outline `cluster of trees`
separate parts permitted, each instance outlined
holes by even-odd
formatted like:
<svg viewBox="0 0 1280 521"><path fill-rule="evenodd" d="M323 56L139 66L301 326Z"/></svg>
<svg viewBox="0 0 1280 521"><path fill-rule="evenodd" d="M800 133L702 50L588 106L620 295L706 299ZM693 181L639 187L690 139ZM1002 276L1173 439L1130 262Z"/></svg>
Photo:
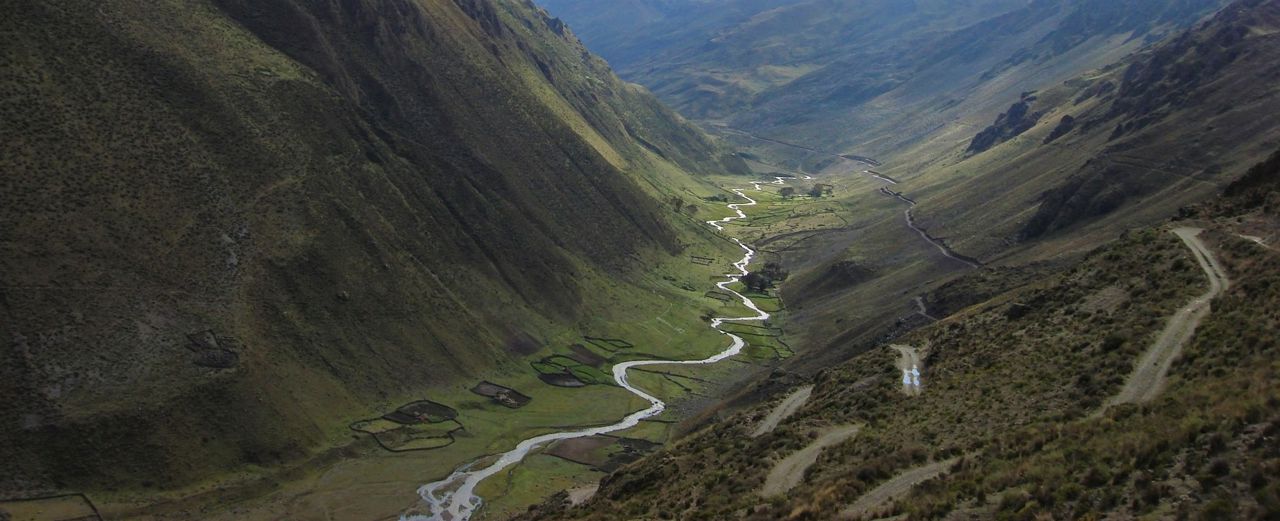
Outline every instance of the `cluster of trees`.
<svg viewBox="0 0 1280 521"><path fill-rule="evenodd" d="M814 198L819 198L831 194L833 189L832 185L820 183L817 183L808 189L805 193L807 195ZM794 196L798 192L794 187L784 187L779 190L779 194L784 198L789 198Z"/></svg>
<svg viewBox="0 0 1280 521"><path fill-rule="evenodd" d="M778 282L784 281L787 277L788 273L782 269L780 264L773 262L767 262L762 270L749 272L740 279L748 289L753 291L762 292L772 287Z"/></svg>
<svg viewBox="0 0 1280 521"><path fill-rule="evenodd" d="M669 199L668 203L674 212L679 213L683 213L690 216L696 215L698 211L698 207L696 204L686 203L684 199L678 196L673 196Z"/></svg>

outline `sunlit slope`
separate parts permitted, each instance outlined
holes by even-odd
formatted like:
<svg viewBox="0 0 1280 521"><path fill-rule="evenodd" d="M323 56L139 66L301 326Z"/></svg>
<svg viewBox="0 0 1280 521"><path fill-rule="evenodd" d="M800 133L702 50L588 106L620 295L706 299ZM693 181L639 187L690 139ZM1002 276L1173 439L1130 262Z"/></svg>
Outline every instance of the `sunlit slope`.
<svg viewBox="0 0 1280 521"><path fill-rule="evenodd" d="M1179 207L1211 197L1230 181L1233 174L1269 155L1280 132L1280 123L1267 115L1280 111L1280 90L1271 79L1279 73L1280 39L1275 31L1280 24L1280 7L1273 2L1247 1L1232 5L1216 17L1154 49L1013 102L1027 105L1025 132L1003 132L990 148L974 154L972 136L959 136L950 144L935 142L912 151L907 157L931 157L930 161L907 161L890 171L909 179L905 189L919 195L921 223L975 256L990 256L1019 243L1047 244L1041 255L1087 248L1129 226L1147 224L1175 214Z"/></svg>

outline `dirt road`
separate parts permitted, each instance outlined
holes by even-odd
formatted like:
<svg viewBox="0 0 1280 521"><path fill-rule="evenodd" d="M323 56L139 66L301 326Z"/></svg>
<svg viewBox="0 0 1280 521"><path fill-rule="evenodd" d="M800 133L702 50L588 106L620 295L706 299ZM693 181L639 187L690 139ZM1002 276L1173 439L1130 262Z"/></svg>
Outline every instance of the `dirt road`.
<svg viewBox="0 0 1280 521"><path fill-rule="evenodd" d="M873 513L877 509L887 504L894 499L903 497L916 485L940 475L947 471L959 458L954 458L932 463L907 470L864 494L855 501L852 505L841 511L837 519L853 519Z"/></svg>
<svg viewBox="0 0 1280 521"><path fill-rule="evenodd" d="M568 490L568 497L571 504L575 506L583 504L597 493L599 488L599 484L592 484L575 488Z"/></svg>
<svg viewBox="0 0 1280 521"><path fill-rule="evenodd" d="M856 435L860 429L860 424L829 428L809 445L778 462L768 475L761 491L761 495L765 497L780 495L792 489L803 481L805 471L815 462L823 449L835 445Z"/></svg>
<svg viewBox="0 0 1280 521"><path fill-rule="evenodd" d="M766 417L752 432L752 437L758 437L773 431L782 420L793 414L807 402L811 395L814 385L807 385L798 389L789 395L770 412Z"/></svg>
<svg viewBox="0 0 1280 521"><path fill-rule="evenodd" d="M940 320L939 319L929 314L922 296L917 296L913 299L917 309L917 314L925 318L935 322Z"/></svg>
<svg viewBox="0 0 1280 521"><path fill-rule="evenodd" d="M1163 390L1169 369L1187 341L1191 338L1200 322L1210 311L1210 301L1229 288L1230 280L1211 252L1197 236L1203 230L1196 228L1178 228L1173 231L1191 250L1210 282L1209 290L1178 310L1170 319L1155 341L1140 358L1134 370L1119 393L1108 401L1107 406L1126 403L1143 403L1153 399Z"/></svg>
<svg viewBox="0 0 1280 521"><path fill-rule="evenodd" d="M899 192L891 190L883 186L878 192L905 202L908 206L904 213L907 226L918 234L924 240L939 250L943 256L966 265L972 268L979 268L981 264L976 259L962 255L954 251L940 239L934 237L916 224L912 211L917 204L916 201Z"/></svg>

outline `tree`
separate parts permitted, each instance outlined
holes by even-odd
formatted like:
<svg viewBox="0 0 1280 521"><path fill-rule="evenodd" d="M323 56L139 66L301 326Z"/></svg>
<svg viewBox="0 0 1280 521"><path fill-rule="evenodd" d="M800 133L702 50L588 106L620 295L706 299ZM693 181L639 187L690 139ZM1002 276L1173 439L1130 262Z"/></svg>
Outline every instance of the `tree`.
<svg viewBox="0 0 1280 521"><path fill-rule="evenodd" d="M741 280L748 290L762 292L773 285L773 280L760 272L751 272L741 277Z"/></svg>
<svg viewBox="0 0 1280 521"><path fill-rule="evenodd" d="M740 279L749 291L763 292L774 286L776 282L785 280L789 276L787 272L783 270L780 264L774 262L770 262L765 264L762 270L750 272Z"/></svg>
<svg viewBox="0 0 1280 521"><path fill-rule="evenodd" d="M685 205L684 201L681 197L677 196L672 196L668 201L668 203L675 212L680 212L684 209Z"/></svg>
<svg viewBox="0 0 1280 521"><path fill-rule="evenodd" d="M784 187L779 190L779 195L784 198L788 198L792 197L795 193L795 189L792 187Z"/></svg>
<svg viewBox="0 0 1280 521"><path fill-rule="evenodd" d="M761 272L772 280L779 281L783 281L788 277L788 273L782 268L781 264L774 262L767 262Z"/></svg>

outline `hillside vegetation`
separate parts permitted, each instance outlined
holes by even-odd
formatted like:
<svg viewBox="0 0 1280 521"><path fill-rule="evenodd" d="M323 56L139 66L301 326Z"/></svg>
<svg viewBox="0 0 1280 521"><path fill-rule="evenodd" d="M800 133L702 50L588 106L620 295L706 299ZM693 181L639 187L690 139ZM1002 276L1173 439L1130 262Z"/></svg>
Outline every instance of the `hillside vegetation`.
<svg viewBox="0 0 1280 521"><path fill-rule="evenodd" d="M1208 286L1191 252L1166 227L1136 230L1093 252L1077 265L970 307L894 341L921 349L923 393L901 393L897 353L885 345L815 375L811 400L769 433L753 438L750 432L775 404L766 403L729 416L657 454L611 474L591 502L572 508L553 500L527 513L522 519L865 519L905 515L906 519L1018 519L1150 516L1195 519L1270 519L1280 514L1279 457L1271 440L1280 428L1280 398L1275 387L1276 323L1280 314L1275 288L1280 259L1270 245L1279 226L1280 183L1274 157L1233 185L1230 196L1187 209L1188 218L1173 225L1205 227L1200 235L1229 274L1232 282L1172 367L1165 391L1151 402L1103 407L1172 313ZM784 495L763 497L759 494L772 467L834 425L863 425L855 436L822 452L797 487ZM849 510L867 492L925 467L934 471L868 510Z"/></svg>
<svg viewBox="0 0 1280 521"><path fill-rule="evenodd" d="M619 291L650 286L639 270L683 255L694 242L702 255L737 251L733 244L710 243L688 214L706 210L695 206L674 213L666 201L716 192L694 175L742 171L742 164L639 88L620 81L558 22L528 2L513 0L258 0L54 2L7 2L0 65L0 196L0 333L10 344L0 359L0 459L6 463L0 486L7 496L54 490L155 490L195 483L238 468L260 469L296 461L351 438L346 426L389 401L451 384L469 384L493 369L522 367L551 337L602 316Z"/></svg>

